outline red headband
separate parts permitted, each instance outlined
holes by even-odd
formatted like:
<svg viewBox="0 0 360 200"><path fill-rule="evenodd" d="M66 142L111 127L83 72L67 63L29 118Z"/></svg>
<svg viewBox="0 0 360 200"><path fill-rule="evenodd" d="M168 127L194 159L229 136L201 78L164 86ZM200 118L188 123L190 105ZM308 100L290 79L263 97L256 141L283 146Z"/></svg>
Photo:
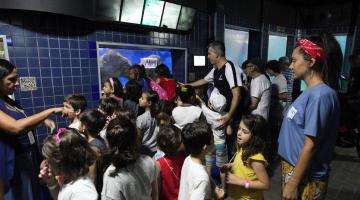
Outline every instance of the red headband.
<svg viewBox="0 0 360 200"><path fill-rule="evenodd" d="M322 48L316 44L311 41L307 39L301 39L298 41L298 45L308 54L313 58L319 61L323 61L324 59L325 54L323 48Z"/></svg>

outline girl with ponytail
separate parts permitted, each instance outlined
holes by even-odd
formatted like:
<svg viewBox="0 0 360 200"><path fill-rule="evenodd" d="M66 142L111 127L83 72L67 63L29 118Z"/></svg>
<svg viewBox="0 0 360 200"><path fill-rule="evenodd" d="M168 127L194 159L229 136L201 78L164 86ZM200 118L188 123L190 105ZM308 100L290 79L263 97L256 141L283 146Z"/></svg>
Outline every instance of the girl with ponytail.
<svg viewBox="0 0 360 200"><path fill-rule="evenodd" d="M304 80L308 88L298 97L288 109L282 124L279 139L279 154L282 159L282 195L283 199L325 199L329 174L329 170L338 128L339 116L340 111L339 102L337 95L339 73L342 62L342 54L339 45L332 34L323 33L318 36L307 39L300 39L292 54L292 62L290 68L293 72L295 79Z"/></svg>

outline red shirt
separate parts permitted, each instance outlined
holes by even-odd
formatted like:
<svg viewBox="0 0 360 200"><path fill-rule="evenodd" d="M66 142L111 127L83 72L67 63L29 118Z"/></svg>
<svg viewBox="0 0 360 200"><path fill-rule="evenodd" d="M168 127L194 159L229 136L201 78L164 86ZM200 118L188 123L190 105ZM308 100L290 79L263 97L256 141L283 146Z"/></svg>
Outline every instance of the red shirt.
<svg viewBox="0 0 360 200"><path fill-rule="evenodd" d="M161 174L160 172L162 183L162 190L160 195L160 199L163 200L177 200L178 198L179 189L180 185L181 170L184 160L185 160L185 156L184 152L179 152L171 156L162 157L157 161L160 163L161 169Z"/></svg>
<svg viewBox="0 0 360 200"><path fill-rule="evenodd" d="M175 80L176 79L168 79L163 77L159 77L160 81L159 85L166 91L168 98L169 101L172 101L176 95L175 91L177 83Z"/></svg>

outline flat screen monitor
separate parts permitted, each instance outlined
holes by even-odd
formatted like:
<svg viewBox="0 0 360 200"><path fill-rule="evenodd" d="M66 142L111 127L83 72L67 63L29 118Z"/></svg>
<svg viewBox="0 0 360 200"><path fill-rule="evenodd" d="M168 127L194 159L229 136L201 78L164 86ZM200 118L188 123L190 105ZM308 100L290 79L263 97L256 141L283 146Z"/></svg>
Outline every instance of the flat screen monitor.
<svg viewBox="0 0 360 200"><path fill-rule="evenodd" d="M96 0L96 18L97 20L106 21L119 21L120 14L121 0L105 0L107 1L101 0Z"/></svg>
<svg viewBox="0 0 360 200"><path fill-rule="evenodd" d="M189 30L192 26L193 25L193 21L195 14L195 9L183 6L182 5L181 14L180 12L180 17L177 28L179 30L185 31Z"/></svg>
<svg viewBox="0 0 360 200"><path fill-rule="evenodd" d="M140 64L144 65L146 70L146 74L150 77L155 78L155 67L160 64L165 64L169 69L172 74L173 68L173 63L171 49L143 49L139 47L135 47L115 46L113 47L105 45L98 48L100 74L101 78L101 83L110 77L118 77L121 82L125 84L125 81L128 77L128 73L131 66L135 64Z"/></svg>
<svg viewBox="0 0 360 200"><path fill-rule="evenodd" d="M136 24L140 24L141 22L142 15L144 3L144 0L123 0L123 4L122 8L120 21L123 22Z"/></svg>
<svg viewBox="0 0 360 200"><path fill-rule="evenodd" d="M204 56L194 56L194 66L206 66L206 57Z"/></svg>
<svg viewBox="0 0 360 200"><path fill-rule="evenodd" d="M161 27L173 29L177 29L176 28L178 21L181 8L181 6L173 3L166 2L165 5L164 11L161 24Z"/></svg>
<svg viewBox="0 0 360 200"><path fill-rule="evenodd" d="M146 0L145 5L144 13L142 21L143 26L144 25L154 26L158 27L160 24L162 14L164 5L164 1L156 0Z"/></svg>

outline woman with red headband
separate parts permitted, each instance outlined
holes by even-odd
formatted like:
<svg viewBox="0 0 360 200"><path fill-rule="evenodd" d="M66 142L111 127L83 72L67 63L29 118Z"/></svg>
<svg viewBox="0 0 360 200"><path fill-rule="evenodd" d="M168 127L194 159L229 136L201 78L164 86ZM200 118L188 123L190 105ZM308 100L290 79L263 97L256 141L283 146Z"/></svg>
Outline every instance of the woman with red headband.
<svg viewBox="0 0 360 200"><path fill-rule="evenodd" d="M282 159L282 196L284 200L301 199L311 200L316 199L325 199L330 168L337 131L340 109L339 102L336 91L338 84L339 71L342 63L342 54L339 45L335 39L331 34L323 33L319 37L315 37L308 39L299 39L297 47L293 50L292 57L292 62L290 68L293 71L295 79L304 80L308 88L298 97L288 109L283 121L279 138L279 154Z"/></svg>

